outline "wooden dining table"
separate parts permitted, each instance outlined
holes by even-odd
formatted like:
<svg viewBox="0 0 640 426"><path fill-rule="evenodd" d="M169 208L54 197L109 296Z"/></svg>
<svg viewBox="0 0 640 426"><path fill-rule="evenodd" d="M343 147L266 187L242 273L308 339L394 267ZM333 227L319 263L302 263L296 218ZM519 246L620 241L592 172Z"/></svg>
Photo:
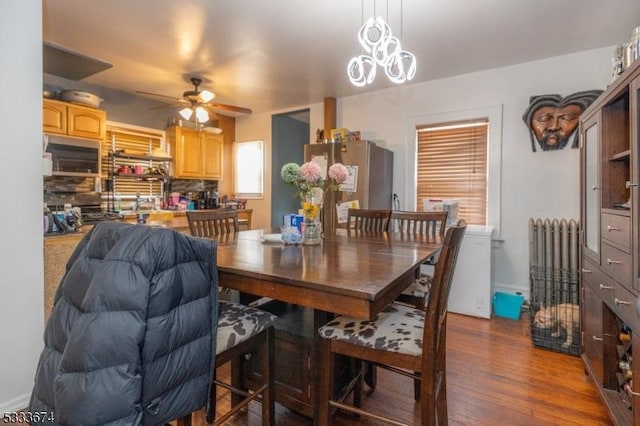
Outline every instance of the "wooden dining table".
<svg viewBox="0 0 640 426"><path fill-rule="evenodd" d="M320 245L286 245L280 242L268 242L274 236L263 230L242 231L219 240L217 259L220 286L245 294L273 299L304 310L306 314L292 322L295 329L301 328L299 322L309 317L308 332L299 344L290 337L298 332L276 327L276 401L312 418L316 418L317 387L319 379L319 336L315 330L336 314L347 315L362 319L371 319L402 292L419 274L420 265L438 250L442 242L440 237L420 234L388 233L372 233L339 229L331 235L324 235ZM308 357L298 363L306 369L308 375L291 374L292 366L298 365L292 357ZM237 382L249 373L240 371L232 374ZM292 350L292 346L307 344L309 351L301 351L300 346ZM247 370L248 366L234 365L233 369ZM300 387L297 393L290 390Z"/></svg>

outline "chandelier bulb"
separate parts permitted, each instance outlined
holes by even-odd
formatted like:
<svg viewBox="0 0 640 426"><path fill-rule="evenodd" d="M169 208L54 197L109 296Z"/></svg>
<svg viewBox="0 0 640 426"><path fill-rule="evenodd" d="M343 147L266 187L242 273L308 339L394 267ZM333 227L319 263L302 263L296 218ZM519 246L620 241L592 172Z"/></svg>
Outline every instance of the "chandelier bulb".
<svg viewBox="0 0 640 426"><path fill-rule="evenodd" d="M371 17L362 25L357 35L359 43L367 54L353 57L347 65L347 73L351 83L359 88L372 83L376 75L376 65L382 67L391 82L400 84L413 79L416 72L416 60L414 55L410 52L402 49L400 40L392 35L389 25L380 16L375 19Z"/></svg>

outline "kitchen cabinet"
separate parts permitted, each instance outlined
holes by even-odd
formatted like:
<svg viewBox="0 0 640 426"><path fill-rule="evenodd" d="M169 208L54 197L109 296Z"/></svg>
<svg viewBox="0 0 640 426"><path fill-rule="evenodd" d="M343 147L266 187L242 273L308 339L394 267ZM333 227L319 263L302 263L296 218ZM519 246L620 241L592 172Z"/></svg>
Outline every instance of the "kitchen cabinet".
<svg viewBox="0 0 640 426"><path fill-rule="evenodd" d="M640 317L634 308L640 292L638 276L640 221L640 206L638 202L639 163L640 75L640 61L635 61L580 117L581 207L581 222L583 226L581 241L581 281L582 285L580 307L582 332L581 355L587 372L592 379L615 424L624 425L640 424ZM634 391L632 380L635 376L636 387Z"/></svg>
<svg viewBox="0 0 640 426"><path fill-rule="evenodd" d="M105 139L106 131L106 111L55 100L43 99L43 129L44 133L56 134L77 137L101 140Z"/></svg>
<svg viewBox="0 0 640 426"><path fill-rule="evenodd" d="M223 165L223 145L224 139L222 135L217 135L204 131L200 131L174 126L166 129L167 142L174 160L172 171L173 178L192 179L201 179L218 180L222 179Z"/></svg>

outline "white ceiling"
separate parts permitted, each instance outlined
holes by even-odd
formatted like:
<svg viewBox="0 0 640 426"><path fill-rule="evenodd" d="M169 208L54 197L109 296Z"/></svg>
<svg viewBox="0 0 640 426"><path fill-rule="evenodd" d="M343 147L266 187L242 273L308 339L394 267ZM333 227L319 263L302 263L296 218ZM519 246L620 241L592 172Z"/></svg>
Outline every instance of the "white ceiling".
<svg viewBox="0 0 640 426"><path fill-rule="evenodd" d="M112 68L86 78L85 82L128 92L147 91L177 97L191 88L188 78L193 75L203 76L204 86L217 94L216 101L251 108L255 112L285 109L320 102L329 95L336 98L394 86L380 73L373 84L365 88L352 87L346 76L346 65L351 57L362 52L356 37L364 19L375 14L384 17L405 48L417 56L417 72L413 83L628 42L634 27L640 26L640 0L315 0L43 0L43 35L45 41L113 63Z"/></svg>

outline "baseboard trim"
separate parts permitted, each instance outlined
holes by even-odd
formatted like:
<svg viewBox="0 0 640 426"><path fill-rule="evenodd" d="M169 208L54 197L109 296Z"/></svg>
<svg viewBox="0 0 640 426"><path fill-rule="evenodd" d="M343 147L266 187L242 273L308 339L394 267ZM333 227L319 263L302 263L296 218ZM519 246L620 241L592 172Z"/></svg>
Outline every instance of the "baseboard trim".
<svg viewBox="0 0 640 426"><path fill-rule="evenodd" d="M25 409L29 405L30 394L25 394L11 400L0 402L0 413L16 412Z"/></svg>

